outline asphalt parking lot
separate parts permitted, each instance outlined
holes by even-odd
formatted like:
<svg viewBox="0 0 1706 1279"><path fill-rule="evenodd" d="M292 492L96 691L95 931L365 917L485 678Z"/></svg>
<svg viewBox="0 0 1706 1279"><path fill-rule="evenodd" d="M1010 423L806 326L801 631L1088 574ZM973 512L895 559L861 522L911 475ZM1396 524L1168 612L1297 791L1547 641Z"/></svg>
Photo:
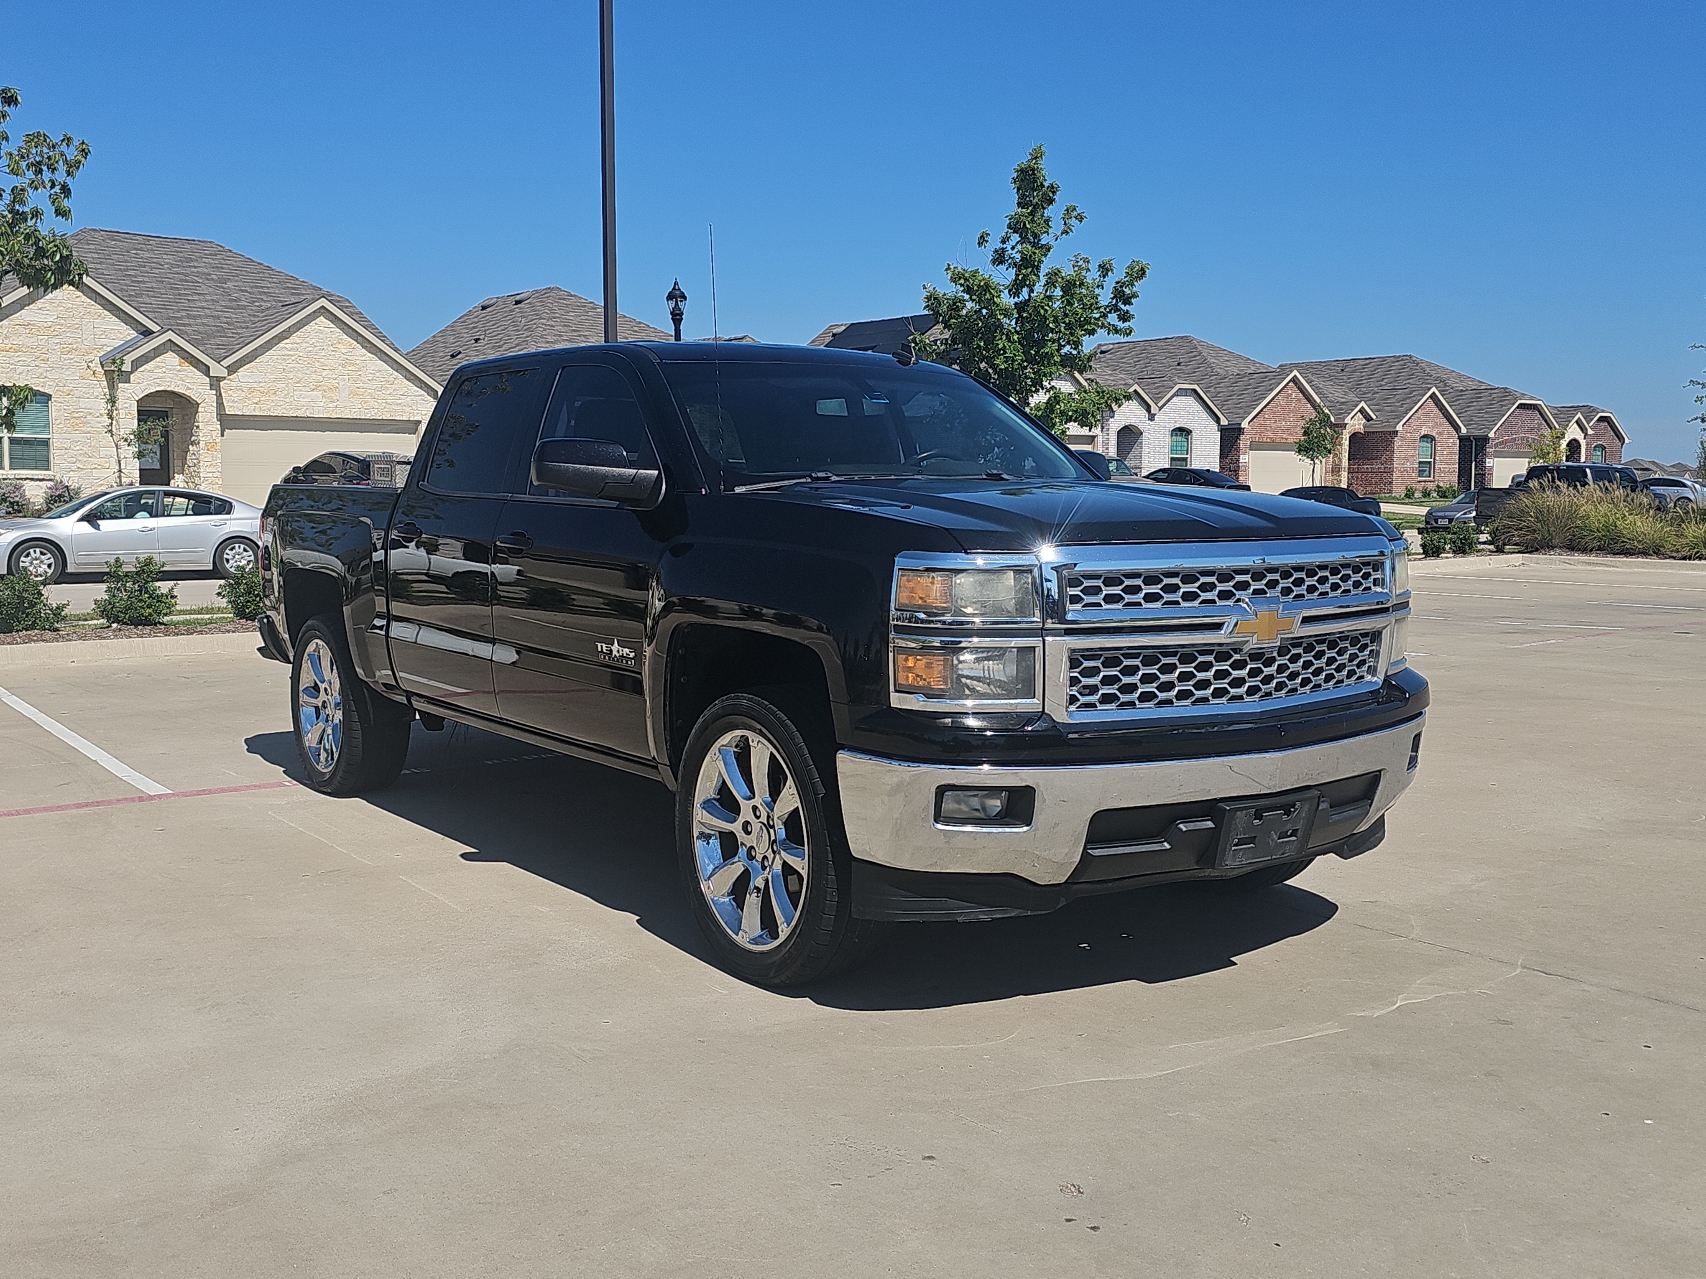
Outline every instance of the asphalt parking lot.
<svg viewBox="0 0 1706 1279"><path fill-rule="evenodd" d="M1318 863L1291 885L1240 901L1179 887L1083 902L1053 916L971 925L910 926L871 967L797 995L749 989L710 966L671 873L669 802L659 786L472 732L421 733L401 783L373 799L329 800L293 784L285 669L244 652L0 666L0 687L169 796L114 775L11 705L0 705L0 810L0 844L0 1252L8 1275L1037 1275L1679 1275L1699 1272L1706 1241L1706 858L1706 571L1534 561L1418 574L1411 648L1435 690L1419 780L1391 816L1387 843L1358 861Z"/></svg>

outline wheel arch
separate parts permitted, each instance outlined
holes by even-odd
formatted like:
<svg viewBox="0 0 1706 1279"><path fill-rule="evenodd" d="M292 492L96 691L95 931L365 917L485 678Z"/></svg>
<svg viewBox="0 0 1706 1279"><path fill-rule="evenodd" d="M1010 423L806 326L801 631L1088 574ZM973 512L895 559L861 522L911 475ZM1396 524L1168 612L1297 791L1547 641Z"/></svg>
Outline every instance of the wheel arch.
<svg viewBox="0 0 1706 1279"><path fill-rule="evenodd" d="M654 699L654 735L669 778L674 780L691 731L706 709L723 696L781 685L798 690L809 706L822 709L825 729L833 733L846 699L832 659L826 659L818 647L800 635L766 627L687 621L673 626L661 640L662 696Z"/></svg>

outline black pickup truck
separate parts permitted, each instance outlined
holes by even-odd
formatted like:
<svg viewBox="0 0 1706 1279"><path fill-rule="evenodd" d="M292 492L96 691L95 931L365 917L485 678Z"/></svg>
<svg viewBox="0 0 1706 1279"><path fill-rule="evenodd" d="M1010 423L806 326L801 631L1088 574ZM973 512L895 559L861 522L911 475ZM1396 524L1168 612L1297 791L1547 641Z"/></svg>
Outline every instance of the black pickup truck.
<svg viewBox="0 0 1706 1279"><path fill-rule="evenodd" d="M1404 543L1385 521L1315 503L1221 489L1109 483L1012 404L962 373L883 355L760 345L636 343L541 352L464 365L448 381L402 489L279 485L268 498L262 530L265 648L291 667L294 729L306 775L323 792L348 795L388 785L402 769L414 720L430 731L452 719L660 780L677 795L678 859L686 895L721 964L755 983L796 984L845 966L894 920L980 920L1054 909L1076 897L1190 878L1241 890L1282 883L1321 855L1356 856L1384 838L1384 816L1416 771L1429 688L1404 660L1409 597Z"/></svg>

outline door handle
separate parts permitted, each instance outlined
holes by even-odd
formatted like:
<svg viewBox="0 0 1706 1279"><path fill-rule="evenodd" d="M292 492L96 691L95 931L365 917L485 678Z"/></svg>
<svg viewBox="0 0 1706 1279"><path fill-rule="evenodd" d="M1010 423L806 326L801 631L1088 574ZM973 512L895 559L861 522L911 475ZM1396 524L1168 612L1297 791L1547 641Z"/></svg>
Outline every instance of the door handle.
<svg viewBox="0 0 1706 1279"><path fill-rule="evenodd" d="M411 520L405 520L394 525L392 529L392 535L409 540L419 539L424 532L417 523Z"/></svg>
<svg viewBox="0 0 1706 1279"><path fill-rule="evenodd" d="M499 550L511 553L518 553L525 552L533 546L533 540L526 532L517 531L499 536L494 543Z"/></svg>

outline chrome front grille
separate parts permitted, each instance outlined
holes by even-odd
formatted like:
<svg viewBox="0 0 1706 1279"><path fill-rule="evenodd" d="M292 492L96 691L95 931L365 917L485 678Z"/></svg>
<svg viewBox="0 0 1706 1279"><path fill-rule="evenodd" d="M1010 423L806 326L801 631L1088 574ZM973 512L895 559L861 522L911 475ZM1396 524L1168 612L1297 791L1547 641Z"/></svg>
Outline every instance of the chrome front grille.
<svg viewBox="0 0 1706 1279"><path fill-rule="evenodd" d="M1384 556L1289 564L1262 564L1220 568L1074 569L1065 573L1065 601L1068 614L1093 614L1099 611L1233 605L1247 596L1292 601L1372 594L1386 591Z"/></svg>
<svg viewBox="0 0 1706 1279"><path fill-rule="evenodd" d="M1089 647L1072 649L1067 662L1067 708L1069 712L1122 711L1237 705L1326 693L1379 679L1382 631L1362 630L1293 640L1273 646Z"/></svg>

